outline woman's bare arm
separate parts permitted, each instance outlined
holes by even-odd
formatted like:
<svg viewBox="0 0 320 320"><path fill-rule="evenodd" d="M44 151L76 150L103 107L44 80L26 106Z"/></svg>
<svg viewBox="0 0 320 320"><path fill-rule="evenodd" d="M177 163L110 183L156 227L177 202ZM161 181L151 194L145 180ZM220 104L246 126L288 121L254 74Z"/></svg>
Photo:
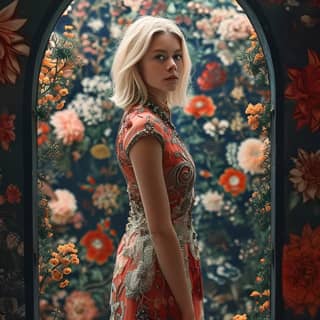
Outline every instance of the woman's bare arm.
<svg viewBox="0 0 320 320"><path fill-rule="evenodd" d="M176 233L172 224L171 218L169 201L164 176L162 162L163 155L160 143L153 136L144 137L134 144L129 153L130 158L138 185L146 216L148 226L160 267L178 304L183 315L183 319L194 319L194 313L191 293L187 285L187 281L183 265L183 259Z"/></svg>

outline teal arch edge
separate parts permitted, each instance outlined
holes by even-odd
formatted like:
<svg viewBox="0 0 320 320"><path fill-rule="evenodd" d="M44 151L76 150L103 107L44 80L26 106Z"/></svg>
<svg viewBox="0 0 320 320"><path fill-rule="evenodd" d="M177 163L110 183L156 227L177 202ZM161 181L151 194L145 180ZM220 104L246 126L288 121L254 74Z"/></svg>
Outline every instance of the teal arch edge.
<svg viewBox="0 0 320 320"><path fill-rule="evenodd" d="M36 118L34 109L37 99L38 75L40 71L42 57L46 48L48 40L59 18L72 0L52 0L37 32L31 42L31 52L26 69L26 82L24 91L25 103L25 113L23 125L23 134L25 141L23 146L25 155L24 172L24 180L30 182L25 190L25 221L30 223L25 223L25 252L30 253L25 256L25 293L26 319L39 320L38 301L39 297L38 290L38 281L37 264L38 260L37 221L37 155L36 132ZM254 0L236 0L244 10L254 27L256 31L264 52L270 78L272 113L271 135L272 155L271 185L273 186L271 195L272 209L271 223L273 254L271 288L271 319L276 320L280 319L282 314L281 275L282 238L283 222L281 214L284 210L284 206L281 185L281 172L284 172L282 166L284 156L281 144L283 134L283 113L278 106L283 105L283 82L281 71L280 59L268 20L258 3Z"/></svg>

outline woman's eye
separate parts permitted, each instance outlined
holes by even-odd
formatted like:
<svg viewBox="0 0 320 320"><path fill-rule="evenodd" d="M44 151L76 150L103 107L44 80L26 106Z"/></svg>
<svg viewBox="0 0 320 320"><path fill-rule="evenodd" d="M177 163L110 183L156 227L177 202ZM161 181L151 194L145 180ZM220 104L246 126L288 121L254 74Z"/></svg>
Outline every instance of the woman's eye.
<svg viewBox="0 0 320 320"><path fill-rule="evenodd" d="M182 60L182 55L180 54L178 54L174 56L174 59L179 61Z"/></svg>
<svg viewBox="0 0 320 320"><path fill-rule="evenodd" d="M165 56L163 55L157 55L156 58L157 59L161 61L164 61L165 60Z"/></svg>

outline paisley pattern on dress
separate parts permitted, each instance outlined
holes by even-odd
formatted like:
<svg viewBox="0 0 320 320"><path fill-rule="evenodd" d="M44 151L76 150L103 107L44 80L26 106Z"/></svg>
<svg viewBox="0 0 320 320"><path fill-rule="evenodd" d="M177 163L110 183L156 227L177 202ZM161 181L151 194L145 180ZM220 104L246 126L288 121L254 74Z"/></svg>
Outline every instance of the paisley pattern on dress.
<svg viewBox="0 0 320 320"><path fill-rule="evenodd" d="M192 224L192 209L194 202L195 165L191 156L174 128L166 123L151 109L146 106L136 105L125 111L119 126L116 142L116 152L120 167L126 181L130 209L126 229L118 246L110 296L111 320L123 319L128 320L141 319L158 320L181 319L179 308L171 291L160 269L148 229L142 201L129 156L129 152L133 145L141 138L145 136L153 136L159 141L163 150L163 167L170 205L173 226L177 234L184 261L184 268L188 281L188 286L192 293L194 308L197 320L203 319L203 291L197 235Z"/></svg>

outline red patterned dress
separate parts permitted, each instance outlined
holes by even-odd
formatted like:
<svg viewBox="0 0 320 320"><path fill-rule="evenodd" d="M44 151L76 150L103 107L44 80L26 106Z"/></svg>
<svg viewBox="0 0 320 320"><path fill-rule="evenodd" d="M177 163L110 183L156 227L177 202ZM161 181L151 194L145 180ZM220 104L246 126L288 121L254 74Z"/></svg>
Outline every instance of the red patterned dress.
<svg viewBox="0 0 320 320"><path fill-rule="evenodd" d="M193 160L170 121L164 121L163 115L159 114L154 107L137 105L124 112L120 125L116 141L116 152L121 169L127 183L130 209L126 230L118 246L110 296L111 320L141 320L145 319L154 320L177 320L181 319L179 308L171 291L160 269L147 226L145 215L137 184L129 157L129 150L141 137L152 135L160 142L163 150L163 167L171 211L172 221L179 240L180 246L184 259L184 270L187 276L189 288L192 292L193 302L197 320L203 319L203 290L198 247L195 232L193 228L191 215L194 199L195 166Z"/></svg>

